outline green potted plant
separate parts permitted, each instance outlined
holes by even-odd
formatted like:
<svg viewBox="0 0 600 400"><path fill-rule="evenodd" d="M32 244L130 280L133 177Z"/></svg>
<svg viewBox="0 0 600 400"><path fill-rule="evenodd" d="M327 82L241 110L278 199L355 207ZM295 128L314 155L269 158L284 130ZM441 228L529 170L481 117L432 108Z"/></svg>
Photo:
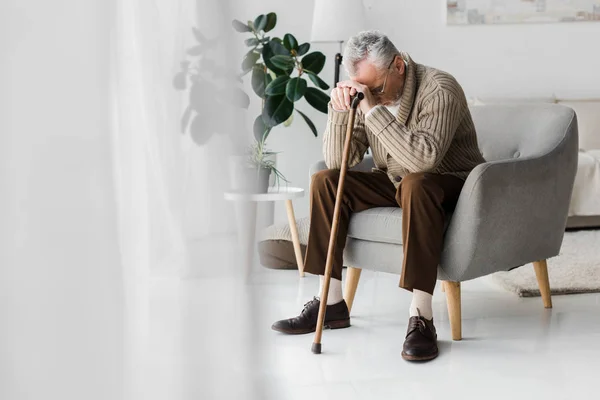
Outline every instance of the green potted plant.
<svg viewBox="0 0 600 400"><path fill-rule="evenodd" d="M310 43L300 44L292 34L288 33L281 38L266 36L276 25L278 16L274 13L260 15L245 24L237 20L232 21L235 31L252 34L244 42L250 49L243 58L241 72L231 71L228 66L219 65L218 58L214 56L215 51L225 44L219 37L208 39L196 27L191 30L197 42L185 52L190 59L181 62L181 70L174 76L173 85L179 91L189 91L189 102L181 118L181 133L189 132L192 139L198 146L205 146L214 133L235 134L240 130L226 124L232 122L222 119L222 110L232 106L247 109L251 98L239 87L243 82L242 78L251 72L251 89L261 100L261 113L255 119L253 125L253 141L249 147L241 150L243 161L233 166L235 181L233 189L248 191L267 191L269 178L273 172L277 186L281 180L288 181L277 169L272 158L275 153L266 149L266 141L272 129L281 124L288 126L292 123L294 110L301 116L316 138L318 133L314 124L305 113L295 108L295 103L304 97L309 105L326 114L329 97L324 91L330 87L319 77L327 58L320 52L310 52ZM234 145L246 141L239 138L231 138ZM309 86L306 78L315 86Z"/></svg>
<svg viewBox="0 0 600 400"><path fill-rule="evenodd" d="M268 157L274 153L266 150L266 141L272 129L281 124L288 126L292 123L294 110L302 117L315 137L319 134L314 124L307 115L295 107L295 103L304 97L308 104L323 113L327 113L327 105L330 99L324 91L330 88L319 76L327 59L324 54L318 51L309 53L310 43L300 44L293 34L287 32L282 38L266 36L276 27L277 19L276 13L260 14L252 21L242 22L238 20L232 20L233 28L238 32L251 34L244 42L250 49L243 58L241 77L251 73L251 84L253 91L261 100L261 113L255 118L253 126L254 142L251 147L249 160L257 178L261 191L267 191L269 174L274 172L277 184L282 180L287 181L275 167L274 161ZM309 87L309 80L314 86Z"/></svg>

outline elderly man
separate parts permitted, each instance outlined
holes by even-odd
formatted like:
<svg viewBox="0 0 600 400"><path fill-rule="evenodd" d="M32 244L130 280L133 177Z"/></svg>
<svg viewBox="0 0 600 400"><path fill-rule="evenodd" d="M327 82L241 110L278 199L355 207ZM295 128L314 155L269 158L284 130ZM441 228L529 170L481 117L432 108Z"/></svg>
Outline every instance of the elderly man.
<svg viewBox="0 0 600 400"><path fill-rule="evenodd" d="M313 175L311 187L311 221L304 271L320 275L322 285L333 214L351 98L357 91L365 94L357 113L349 160L349 168L359 163L370 146L376 167L372 172L347 171L346 181L324 324L332 329L350 327L348 308L342 296L341 284L344 248L351 214L375 207L402 207L403 266L399 286L413 293L402 357L408 360L429 360L438 356L437 337L433 321L432 300L442 248L446 213L454 208L466 178L473 168L484 161L478 146L475 129L462 88L450 74L415 62L407 54L399 52L386 36L376 31L366 31L352 37L345 48L344 64L351 79L340 83L332 90L323 150L328 169ZM290 334L309 333L316 329L319 299L315 298L307 303L299 316L274 323L272 329Z"/></svg>

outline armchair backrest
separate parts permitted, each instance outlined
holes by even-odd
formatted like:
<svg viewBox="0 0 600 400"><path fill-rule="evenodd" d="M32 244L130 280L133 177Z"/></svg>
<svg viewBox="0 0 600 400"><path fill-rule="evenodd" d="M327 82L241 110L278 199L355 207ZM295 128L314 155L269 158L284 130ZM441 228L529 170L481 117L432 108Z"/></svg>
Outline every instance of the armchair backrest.
<svg viewBox="0 0 600 400"><path fill-rule="evenodd" d="M521 158L540 157L552 151L569 135L573 122L576 117L574 111L568 107L552 104L509 104L478 106L470 108L477 133L479 146L486 160L491 161Z"/></svg>

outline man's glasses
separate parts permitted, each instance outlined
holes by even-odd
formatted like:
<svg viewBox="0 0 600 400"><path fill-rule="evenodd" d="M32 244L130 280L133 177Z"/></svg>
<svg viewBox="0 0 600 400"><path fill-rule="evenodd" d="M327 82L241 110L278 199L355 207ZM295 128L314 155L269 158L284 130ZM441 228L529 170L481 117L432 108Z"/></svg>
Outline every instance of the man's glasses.
<svg viewBox="0 0 600 400"><path fill-rule="evenodd" d="M384 81L383 85L379 88L375 88L371 90L370 91L373 96L380 96L384 94L385 90L385 88L389 74L391 70L391 67L396 57L397 56L394 56L387 68L387 72Z"/></svg>

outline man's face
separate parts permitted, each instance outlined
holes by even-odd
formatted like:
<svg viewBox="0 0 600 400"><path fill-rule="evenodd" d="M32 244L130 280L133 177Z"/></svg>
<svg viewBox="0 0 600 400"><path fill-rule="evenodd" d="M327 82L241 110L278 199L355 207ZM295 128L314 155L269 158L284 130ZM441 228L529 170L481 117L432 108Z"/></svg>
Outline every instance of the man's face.
<svg viewBox="0 0 600 400"><path fill-rule="evenodd" d="M383 70L379 69L370 61L366 59L361 61L356 64L356 75L351 77L351 79L368 87L377 103L385 105L394 103L398 98L402 88L404 79L404 63L400 56L396 56L388 68Z"/></svg>

